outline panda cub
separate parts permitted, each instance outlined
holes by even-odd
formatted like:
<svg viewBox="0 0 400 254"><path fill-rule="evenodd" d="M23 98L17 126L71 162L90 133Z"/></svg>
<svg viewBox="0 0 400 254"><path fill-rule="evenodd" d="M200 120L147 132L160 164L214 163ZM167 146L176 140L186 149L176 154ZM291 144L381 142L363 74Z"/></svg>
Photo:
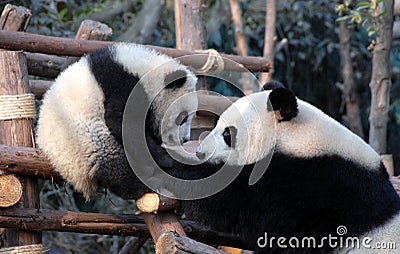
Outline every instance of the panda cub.
<svg viewBox="0 0 400 254"><path fill-rule="evenodd" d="M137 45L118 43L85 56L61 73L44 97L39 116L37 131L37 143L54 167L56 171L78 191L82 192L87 200L99 184L106 187L112 192L126 199L137 199L147 189L136 177L129 165L122 146L122 125L124 110L130 94L133 88L140 85L139 96L143 101L139 102L134 106L141 107L144 102L150 105L145 122L146 139L152 150L156 150L163 143L170 145L177 145L189 139L192 114L197 108L197 97L194 93L197 78L189 69L172 58L141 46ZM187 98L184 103L175 102L184 94ZM161 129L163 120L168 123Z"/></svg>
<svg viewBox="0 0 400 254"><path fill-rule="evenodd" d="M330 252L377 253L373 248L377 242L393 242L400 245L400 199L388 179L388 175L378 154L360 138L315 107L295 97L291 91L283 87L279 82L265 84L265 91L253 94L239 99L221 115L216 126L200 144L197 153L198 157L216 165L244 166L241 173L227 188L212 196L201 200L183 202L187 217L200 221L218 230L235 233L256 246L257 252L278 253L326 253ZM248 185L252 170L259 166L266 166L266 171L254 185ZM346 246L346 238L359 237L360 249L350 243ZM327 238L329 235L343 238L342 245L338 240L329 245ZM315 239L315 245L301 245L302 241L311 237ZM278 237L285 237L286 241L282 243L286 248L278 246L277 241ZM288 240L295 236L300 242L292 240L290 246ZM361 241L367 237L367 246ZM344 231L336 232L345 227Z"/></svg>

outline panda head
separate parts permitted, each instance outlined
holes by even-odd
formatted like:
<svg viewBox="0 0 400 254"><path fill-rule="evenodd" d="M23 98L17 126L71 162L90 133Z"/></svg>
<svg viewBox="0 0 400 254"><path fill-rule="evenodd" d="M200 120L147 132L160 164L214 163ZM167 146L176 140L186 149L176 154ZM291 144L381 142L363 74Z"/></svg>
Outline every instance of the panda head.
<svg viewBox="0 0 400 254"><path fill-rule="evenodd" d="M143 88L150 105L146 119L146 129L159 144L163 143L167 145L178 145L189 139L190 135L190 124L198 105L197 96L195 93L197 79L194 73L175 59L159 53L153 50L137 45L133 46L129 44L121 44L113 47L113 53L115 61L122 65L125 71L139 77L139 83Z"/></svg>
<svg viewBox="0 0 400 254"><path fill-rule="evenodd" d="M159 110L164 116L161 121L159 128L161 137L164 145L172 145L181 144L189 140L190 136L190 125L198 105L198 101L195 89L196 78L189 72L180 70L167 74L164 79L165 87L162 94L156 96L153 104L161 105L165 102L165 98L176 98Z"/></svg>
<svg viewBox="0 0 400 254"><path fill-rule="evenodd" d="M245 165L257 162L265 158L269 153L279 153L293 158L306 159L320 158L324 156L335 156L360 165L369 170L379 169L381 161L378 154L358 136L314 106L295 97L293 93L278 82L271 82L264 85L264 91L241 98L231 105L221 116L216 126L200 144L197 153L202 160L208 159L210 163L226 163L232 165Z"/></svg>
<svg viewBox="0 0 400 254"><path fill-rule="evenodd" d="M257 162L266 156L274 150L276 142L278 125L282 122L289 121L296 116L298 112L296 99L293 93L282 86L276 87L276 83L271 83L264 87L270 89L269 85L274 86L272 90L256 93L239 99L226 110L220 117L214 129L201 142L196 154L200 159L207 159L212 163L226 163L232 165L245 165Z"/></svg>

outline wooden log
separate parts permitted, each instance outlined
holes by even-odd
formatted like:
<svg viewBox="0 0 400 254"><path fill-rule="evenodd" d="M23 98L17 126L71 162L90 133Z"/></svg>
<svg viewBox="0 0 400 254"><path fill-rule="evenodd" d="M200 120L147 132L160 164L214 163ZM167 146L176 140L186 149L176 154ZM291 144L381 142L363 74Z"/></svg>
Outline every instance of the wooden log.
<svg viewBox="0 0 400 254"><path fill-rule="evenodd" d="M179 203L177 200L173 199L160 195L156 193L147 193L137 200L136 201L136 205L138 209L142 212L147 213L156 213L162 211L168 211L173 210L179 208Z"/></svg>
<svg viewBox="0 0 400 254"><path fill-rule="evenodd" d="M90 20L84 20L81 24L75 37L75 39L80 40L92 40L105 41L110 39L112 35L112 29L105 24L96 21ZM80 58L76 57L68 57L66 61L64 63L62 67L62 70L66 69L68 66L75 62Z"/></svg>
<svg viewBox="0 0 400 254"><path fill-rule="evenodd" d="M0 77L3 77L0 81L0 95L10 95L25 94L30 92L28 84L28 71L27 71L25 55L21 52L0 51ZM13 119L11 120L0 121L0 143L13 146L25 146L32 147L34 144L33 123L33 119ZM26 179L22 179L24 188L23 194L23 198L20 205L24 207L33 207L38 208L40 203L39 198L39 192L37 179L24 178ZM25 230L21 230L17 232L7 232L8 246L25 245L41 243L41 234L36 232L30 232Z"/></svg>
<svg viewBox="0 0 400 254"><path fill-rule="evenodd" d="M391 154L381 154L381 158L384 165L389 175L392 176L394 175L394 166L393 155Z"/></svg>
<svg viewBox="0 0 400 254"><path fill-rule="evenodd" d="M206 37L204 14L203 10L205 7L203 0L194 1L190 0L174 0L175 18L175 23L176 45L176 49L189 50L203 50L207 48ZM208 90L207 79L203 76L199 76L198 81L196 85L198 90Z"/></svg>
<svg viewBox="0 0 400 254"><path fill-rule="evenodd" d="M197 114L201 116L212 116L219 115L229 107L232 103L238 99L239 97L210 95L200 91L197 93L199 102L198 110ZM29 82L31 91L37 99L41 99L44 93L49 89L52 84L52 81L40 80L30 80Z"/></svg>
<svg viewBox="0 0 400 254"><path fill-rule="evenodd" d="M244 56L248 56L247 44L243 29L242 18L242 13L240 4L239 0L230 0L229 3L231 11L232 20L233 20L235 34L236 44L235 50L238 55ZM244 94L248 95L254 92L254 88L252 80L252 73L242 73L242 77L240 81Z"/></svg>
<svg viewBox="0 0 400 254"><path fill-rule="evenodd" d="M47 158L45 157L40 149L25 147L14 147L10 146L0 145L0 170L7 171L11 173L43 179L51 179L60 177L54 170ZM396 177L389 178L393 184L398 187L397 191L400 195L400 179Z"/></svg>
<svg viewBox="0 0 400 254"><path fill-rule="evenodd" d="M186 253L197 254L201 254L205 253L210 254L215 254L228 253L223 251L193 240L187 237L178 235L172 232L168 232L161 235L157 242L155 246L157 254L181 254Z"/></svg>
<svg viewBox="0 0 400 254"><path fill-rule="evenodd" d="M27 8L15 6L10 4L7 4L4 9L1 16L0 21L0 30L17 31L25 31L31 17L31 12ZM5 234L1 233L0 236L0 243L3 239L6 246L12 246L19 245L19 239L20 235L18 231L13 229L5 230ZM9 129L14 130L10 124L14 122L7 122L2 127L0 122L0 144L3 143L8 142L8 144L12 143L12 139L8 139L8 141L2 141L5 137L2 136L7 134L1 132L1 129L4 128L4 130ZM11 91L0 91L0 95L8 94L15 94L13 90L12 93L8 93ZM2 72L0 76L3 77L4 73ZM8 76L8 72L4 74ZM26 238L23 235L22 238ZM20 125L19 123L16 125ZM11 84L14 85L14 83Z"/></svg>
<svg viewBox="0 0 400 254"><path fill-rule="evenodd" d="M94 41L87 41L39 35L28 33L24 33L5 31L0 31L0 48L11 50L22 50L35 53L41 53L57 55L78 56L94 51L99 48L105 47L113 44L116 42ZM270 70L270 62L261 57L248 57L224 54L220 54L224 59L225 70L261 72ZM179 58L182 64L188 65L194 67L195 69L203 66L208 57L208 53L200 53L195 51L183 50L146 45L148 47L175 58ZM194 57L189 57L189 56L197 55Z"/></svg>
<svg viewBox="0 0 400 254"><path fill-rule="evenodd" d="M138 216L124 215L114 215L94 213L89 213L66 211L59 211L44 209L20 208L16 208L12 208L4 209L0 209L0 224L2 227L34 230L38 232L47 231L73 232L99 234L126 235L131 235L148 238L150 235L145 224L144 225L143 219Z"/></svg>
<svg viewBox="0 0 400 254"><path fill-rule="evenodd" d="M390 180L396 191L400 196L400 176L396 176L396 177L391 176L390 179Z"/></svg>
<svg viewBox="0 0 400 254"><path fill-rule="evenodd" d="M48 253L49 250L43 245L41 244L31 244L33 245L28 245L13 247L5 248L1 248L0 250L0 254L39 254Z"/></svg>
<svg viewBox="0 0 400 254"><path fill-rule="evenodd" d="M214 115L220 116L228 107L232 105L232 103L239 99L238 97L227 96L223 96L211 95L203 93L199 90L197 94L198 98L198 112L195 114L202 116L216 116Z"/></svg>
<svg viewBox="0 0 400 254"><path fill-rule="evenodd" d="M0 209L0 227L14 228L35 230L39 232L46 231L73 232L80 233L103 234L111 235L134 236L145 238L149 238L150 236L148 229L144 222L143 217L132 215L115 215L95 213L76 212L68 211L58 211L46 209L20 208L11 207L6 209ZM237 247L241 247L245 249L252 249L251 244L245 242L237 236L230 234L214 231L195 222L186 220L180 221L189 237L193 238L199 241L211 244Z"/></svg>
<svg viewBox="0 0 400 254"><path fill-rule="evenodd" d="M3 170L20 175L25 176L33 177L41 179L51 179L60 177L53 169L53 168L48 160L44 155L40 149L25 147L16 147L10 146L0 145L0 170Z"/></svg>
<svg viewBox="0 0 400 254"><path fill-rule="evenodd" d="M62 57L36 53L24 52L26 56L27 60L28 68L28 73L31 75L43 77L48 78L56 78L59 74L61 72L62 68L66 61L66 58Z"/></svg>
<svg viewBox="0 0 400 254"><path fill-rule="evenodd" d="M9 207L14 205L17 204L22 196L22 190L23 188L18 178L13 175L9 174L2 174L4 175L0 175L0 207Z"/></svg>
<svg viewBox="0 0 400 254"><path fill-rule="evenodd" d="M265 29L264 42L263 55L265 59L271 61L271 67L269 71L265 73L261 73L260 78L260 84L262 85L267 82L271 80L274 72L274 62L275 52L274 48L276 37L275 33L276 27L276 0L266 0Z"/></svg>
<svg viewBox="0 0 400 254"><path fill-rule="evenodd" d="M25 31L29 23L30 19L32 15L30 10L24 7L14 6L16 5L7 4L3 10L0 20L0 29L2 30L13 31Z"/></svg>
<svg viewBox="0 0 400 254"><path fill-rule="evenodd" d="M203 0L199 1L185 0L175 0L175 19L176 41L176 48L185 50L206 49L206 35L205 28L204 15L203 10L205 7Z"/></svg>
<svg viewBox="0 0 400 254"><path fill-rule="evenodd" d="M35 96L36 99L42 99L43 96L50 87L52 85L53 81L41 80L30 80L29 83L31 91Z"/></svg>
<svg viewBox="0 0 400 254"><path fill-rule="evenodd" d="M175 214L167 212L161 212L157 214L149 213L142 213L142 217L143 217L150 232L154 243L158 243L157 242L161 235L167 232L173 232L178 234L182 236L186 236L186 234L182 226L178 220Z"/></svg>

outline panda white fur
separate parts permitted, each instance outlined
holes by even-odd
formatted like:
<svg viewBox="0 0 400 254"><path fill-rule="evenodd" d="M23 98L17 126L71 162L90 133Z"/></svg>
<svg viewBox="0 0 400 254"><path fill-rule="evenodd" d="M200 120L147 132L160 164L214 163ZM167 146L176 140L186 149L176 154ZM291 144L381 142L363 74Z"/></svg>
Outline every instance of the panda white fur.
<svg viewBox="0 0 400 254"><path fill-rule="evenodd" d="M371 237L371 247L377 242L395 242L400 248L400 199L388 179L388 175L377 153L360 138L315 107L295 97L292 92L276 82L266 84L264 91L239 99L221 115L216 126L201 143L197 152L199 158L208 159L208 163L219 165L224 163L234 166L244 165L242 172L228 187L213 196L195 201L184 201L183 205L187 217L201 222L218 230L238 234L254 246L259 253L326 253L330 252L373 253L398 253L397 250L385 250L369 249L362 246L361 241L364 237ZM322 248L279 248L276 241L280 237L290 238L296 237L301 240L306 237L314 237L318 245L322 238L330 235L338 237L337 230L338 226L346 226L347 232L343 237L359 237L361 249L343 249L330 245L326 241ZM273 155L267 170L256 184L248 185L249 177L255 163L263 160L270 151ZM270 237L275 237L273 244L257 248L257 241L266 234ZM273 109L266 104L269 99Z"/></svg>
<svg viewBox="0 0 400 254"><path fill-rule="evenodd" d="M141 84L143 93L147 100L152 102L146 121L146 139L154 146L160 146L162 142L171 145L179 144L188 139L190 134L191 113L197 109L197 98L194 92L197 78L189 69L170 57L138 45L119 43L109 47L98 50L82 58L61 73L44 97L39 116L37 131L37 144L44 152L60 175L70 183L88 199L99 184L105 186L117 195L127 199L137 198L145 187L134 175L126 159L122 145L122 122L125 105L132 90L136 84ZM185 94L190 97L190 103L172 103L178 98ZM162 120L170 123L163 127L162 134L160 130ZM169 115L165 116L168 109Z"/></svg>

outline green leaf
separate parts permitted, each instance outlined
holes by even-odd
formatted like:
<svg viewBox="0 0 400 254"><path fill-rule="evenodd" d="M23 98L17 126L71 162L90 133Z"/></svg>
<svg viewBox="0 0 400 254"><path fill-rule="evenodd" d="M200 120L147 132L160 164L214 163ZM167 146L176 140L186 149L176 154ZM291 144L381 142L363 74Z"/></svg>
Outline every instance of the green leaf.
<svg viewBox="0 0 400 254"><path fill-rule="evenodd" d="M370 7L370 2L365 1L357 3L356 8L365 7Z"/></svg>
<svg viewBox="0 0 400 254"><path fill-rule="evenodd" d="M378 15L377 18L379 18L386 14L387 12L388 11L384 11Z"/></svg>
<svg viewBox="0 0 400 254"><path fill-rule="evenodd" d="M336 19L336 22L344 21L349 19L351 17L349 16L342 16L344 17L340 17Z"/></svg>
<svg viewBox="0 0 400 254"><path fill-rule="evenodd" d="M60 17L63 18L68 12L68 8L63 8L59 13Z"/></svg>

